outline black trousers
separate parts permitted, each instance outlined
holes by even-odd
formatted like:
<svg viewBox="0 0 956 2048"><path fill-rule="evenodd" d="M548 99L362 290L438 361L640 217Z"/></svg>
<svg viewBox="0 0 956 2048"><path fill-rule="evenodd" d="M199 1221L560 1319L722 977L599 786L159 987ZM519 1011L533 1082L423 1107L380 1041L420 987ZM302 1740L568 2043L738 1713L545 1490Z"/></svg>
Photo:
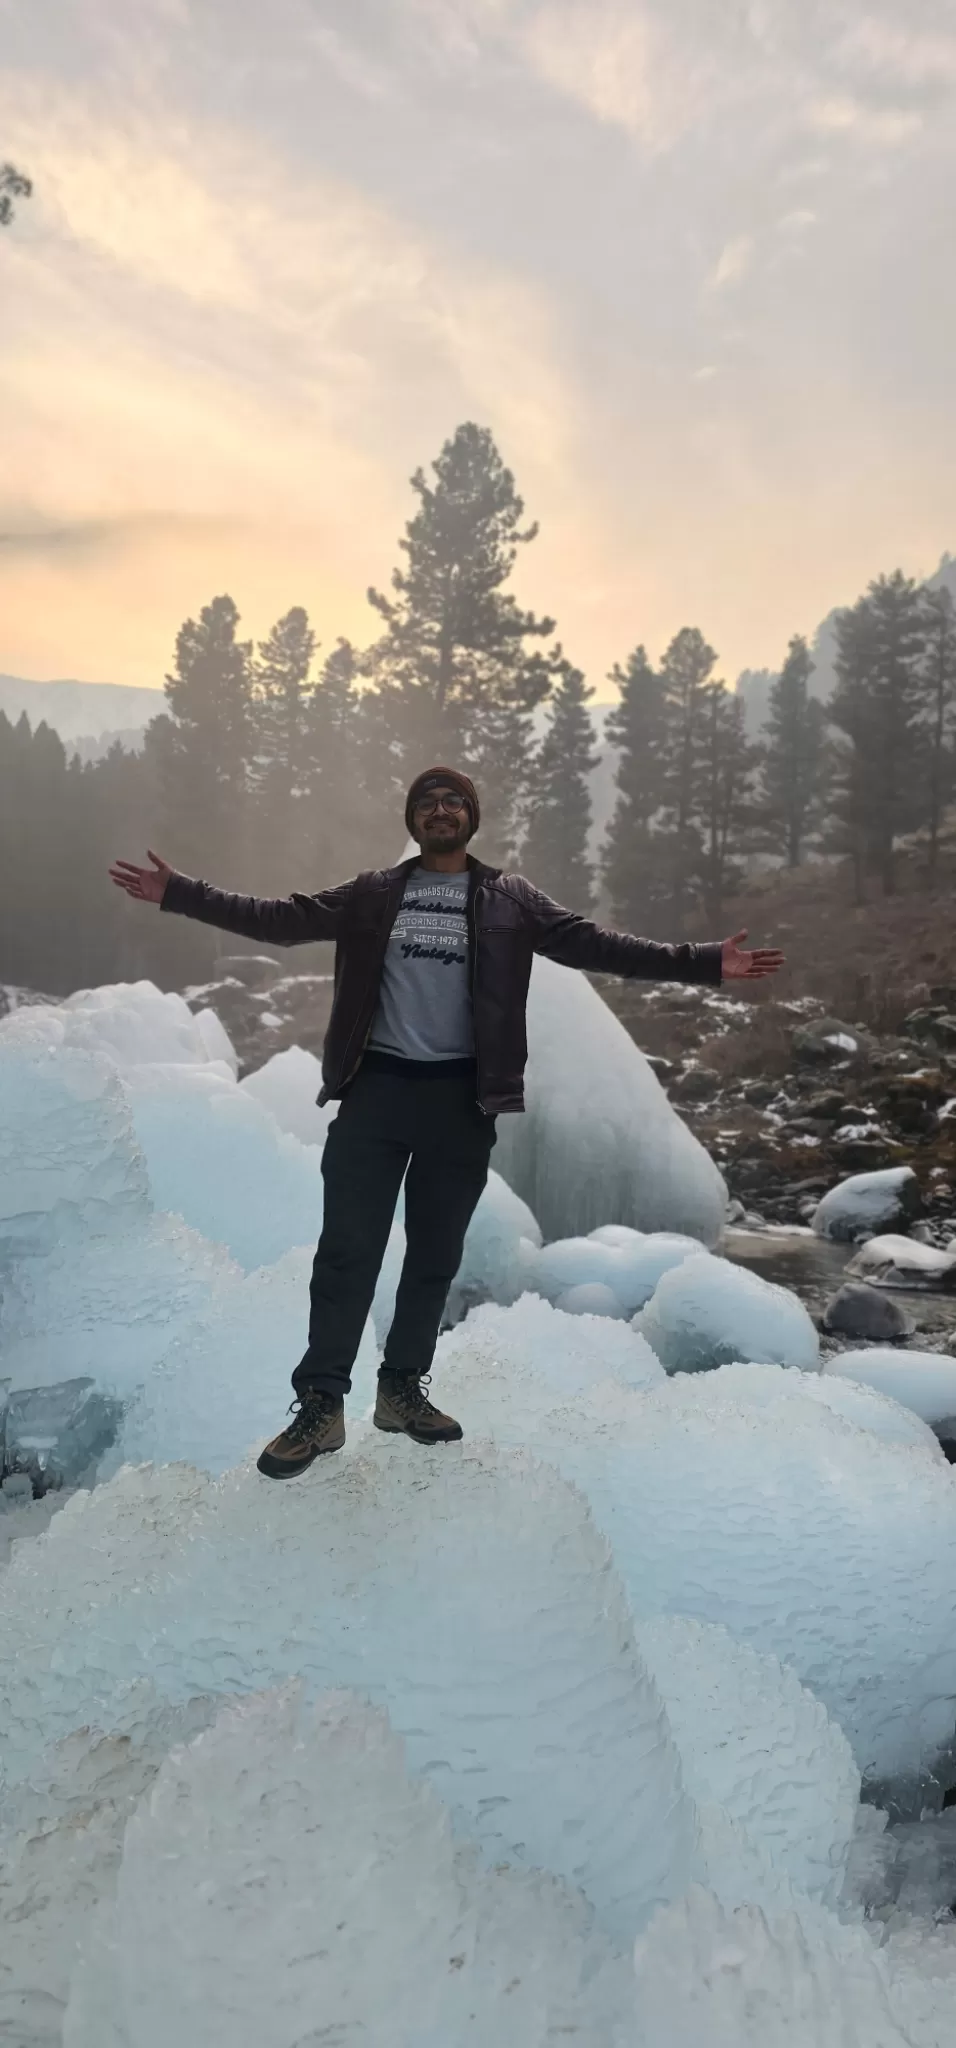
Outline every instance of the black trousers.
<svg viewBox="0 0 956 2048"><path fill-rule="evenodd" d="M476 1101L474 1073L415 1067L405 1071L368 1054L330 1127L323 1154L324 1222L313 1266L308 1348L292 1376L297 1395L318 1389L344 1395L373 1297L404 1177L406 1250L383 1362L391 1371L419 1375L430 1368L450 1285L459 1267L466 1230L486 1182L495 1135L494 1118L483 1114Z"/></svg>

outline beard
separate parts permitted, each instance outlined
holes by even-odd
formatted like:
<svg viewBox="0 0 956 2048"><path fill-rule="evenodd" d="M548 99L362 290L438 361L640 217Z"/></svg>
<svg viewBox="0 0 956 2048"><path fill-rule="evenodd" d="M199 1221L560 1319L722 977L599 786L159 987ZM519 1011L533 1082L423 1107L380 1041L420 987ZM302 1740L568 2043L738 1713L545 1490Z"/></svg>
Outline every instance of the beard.
<svg viewBox="0 0 956 2048"><path fill-rule="evenodd" d="M470 820L466 809L458 819L445 813L446 821L443 825L437 818L426 821L421 827L418 842L422 851L439 852L456 851L467 844L470 834Z"/></svg>

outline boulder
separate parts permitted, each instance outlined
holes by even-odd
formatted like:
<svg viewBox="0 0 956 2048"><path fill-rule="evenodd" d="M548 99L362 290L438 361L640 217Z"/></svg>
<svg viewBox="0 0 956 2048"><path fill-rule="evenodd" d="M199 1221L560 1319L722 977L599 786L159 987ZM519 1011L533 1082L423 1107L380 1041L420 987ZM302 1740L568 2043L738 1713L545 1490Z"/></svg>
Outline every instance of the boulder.
<svg viewBox="0 0 956 2048"><path fill-rule="evenodd" d="M939 1250L908 1237L894 1234L882 1234L869 1239L849 1262L846 1271L852 1276L862 1276L873 1285L913 1290L956 1291L956 1252Z"/></svg>
<svg viewBox="0 0 956 2048"><path fill-rule="evenodd" d="M849 1281L842 1286L827 1305L822 1318L823 1327L828 1332L871 1342L888 1343L898 1342L913 1335L915 1323L904 1309L888 1295L862 1282Z"/></svg>
<svg viewBox="0 0 956 2048"><path fill-rule="evenodd" d="M864 1048L865 1035L858 1027L850 1026L833 1017L823 1017L799 1025L793 1030L791 1042L795 1058L805 1062L824 1065L839 1063L855 1056Z"/></svg>
<svg viewBox="0 0 956 2048"><path fill-rule="evenodd" d="M683 1101L691 1101L704 1099L714 1094L720 1088L720 1077L715 1070L698 1066L694 1064L685 1069L671 1084L671 1092L677 1095Z"/></svg>
<svg viewBox="0 0 956 2048"><path fill-rule="evenodd" d="M916 1176L911 1167L895 1167L880 1171L857 1173L842 1181L825 1195L814 1211L811 1221L816 1235L846 1242L858 1242L887 1229L903 1228L922 1211L922 1198Z"/></svg>

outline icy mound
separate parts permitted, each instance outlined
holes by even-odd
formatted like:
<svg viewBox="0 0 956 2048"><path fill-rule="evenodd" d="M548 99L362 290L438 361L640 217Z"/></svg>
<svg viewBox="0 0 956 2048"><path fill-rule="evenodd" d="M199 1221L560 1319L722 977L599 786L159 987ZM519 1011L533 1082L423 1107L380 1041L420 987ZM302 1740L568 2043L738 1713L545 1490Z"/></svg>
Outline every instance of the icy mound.
<svg viewBox="0 0 956 2048"><path fill-rule="evenodd" d="M272 1436L281 1425L291 1398L289 1373L303 1353L307 1340L312 1252L303 1247L243 1277L226 1296L196 1318L159 1361L127 1412L110 1471L126 1460L163 1462L182 1460L221 1475ZM352 1415L373 1401L380 1353L370 1324L366 1326L353 1375Z"/></svg>
<svg viewBox="0 0 956 2048"><path fill-rule="evenodd" d="M634 1322L668 1371L705 1372L741 1360L818 1370L820 1341L810 1317L796 1295L721 1259L704 1254L686 1260L662 1276L648 1305Z"/></svg>
<svg viewBox="0 0 956 2048"><path fill-rule="evenodd" d="M858 1765L870 1779L904 1781L931 1766L952 1735L956 1692L956 1493L946 1461L921 1447L906 1448L847 1422L806 1391L804 1376L777 1371L778 1398L750 1398L752 1367L699 1377L678 1376L643 1397L631 1397L632 1417L616 1413L614 1447L586 1456L587 1420L583 1414L559 1462L586 1486L599 1524L608 1532L636 1614L681 1613L723 1623L733 1635L779 1657L828 1708L851 1742Z"/></svg>
<svg viewBox="0 0 956 2048"><path fill-rule="evenodd" d="M155 1207L180 1216L210 1241L223 1245L246 1271L273 1261L295 1245L314 1245L321 1229L323 1202L320 1151L279 1129L270 1112L221 1071L206 1067L151 1065L133 1071L126 1077L136 1132L146 1160Z"/></svg>
<svg viewBox="0 0 956 2048"><path fill-rule="evenodd" d="M221 1703L197 1699L181 1710L159 1702L152 1687L140 1685L129 1694L121 1731L107 1736L97 1729L81 1728L64 1738L39 1765L34 1781L4 1792L0 1830L0 1910L3 1920L3 1968L0 1972L0 2040L28 2048L60 2048L62 2013L68 1997L79 1943L88 1932L99 1903L113 1896L126 1825L173 1745L190 1740L210 1722ZM104 2046L115 2038L106 2027L100 2038Z"/></svg>
<svg viewBox="0 0 956 2048"><path fill-rule="evenodd" d="M316 1099L323 1083L321 1064L314 1054L296 1045L274 1055L260 1068L245 1076L239 1085L241 1092L269 1111L281 1129L303 1142L323 1146L331 1123L338 1110L339 1102L333 1101L320 1108Z"/></svg>
<svg viewBox="0 0 956 2048"><path fill-rule="evenodd" d="M646 1060L585 977L540 957L533 964L528 1011L527 1113L499 1118L495 1165L536 1214L547 1239L584 1234L609 1220L647 1230L685 1232L709 1245L717 1242L723 1223L727 1191L717 1168L674 1111Z"/></svg>
<svg viewBox="0 0 956 2048"><path fill-rule="evenodd" d="M400 1746L383 1718L352 1698L327 1696L308 1713L293 1692L260 1695L222 1711L214 1727L165 1761L151 1796L127 1824L114 1902L82 1946L64 2033L65 2048L153 2048L158 2041L202 2042L206 2048L298 2048L307 2040L388 2042L389 2048L544 2047L571 2036L585 2048L607 2048L633 1997L628 1969L590 1929L584 1902L547 1878L481 1870L471 1852L455 1846L444 1809L428 1786L407 1779Z"/></svg>
<svg viewBox="0 0 956 2048"><path fill-rule="evenodd" d="M586 1236L561 1239L544 1246L535 1262L528 1284L550 1300L566 1307L566 1296L570 1291L597 1285L609 1291L617 1305L616 1312L630 1317L648 1301L663 1274L703 1250L699 1239L665 1232L645 1234L623 1226L604 1226Z"/></svg>
<svg viewBox="0 0 956 2048"><path fill-rule="evenodd" d="M533 1329L525 1300L509 1311L483 1309L440 1343L435 1396L473 1427L493 1429L498 1442L525 1442L584 1490L607 1536L637 1617L682 1614L725 1625L733 1636L787 1663L842 1727L864 1774L905 1782L933 1764L952 1735L956 1686L956 1490L937 1444L927 1444L898 1409L899 1429L879 1414L880 1435L870 1428L868 1403L828 1405L825 1381L773 1366L737 1365L703 1375L648 1376L645 1360L620 1351L630 1331L620 1324L552 1314L553 1324ZM568 1350L575 1333L587 1331L593 1343L589 1360Z"/></svg>
<svg viewBox="0 0 956 2048"><path fill-rule="evenodd" d="M173 1706L208 1692L253 1690L300 1674L313 1693L331 1684L352 1686L388 1711L416 1772L434 1780L459 1827L479 1843L487 1859L545 1868L585 1890L607 1928L626 1939L660 1901L682 1890L690 1874L695 1824L659 1699L636 1653L627 1608L585 1504L554 1472L523 1455L467 1447L456 1455L416 1451L412 1480L408 1445L378 1441L373 1452L313 1468L307 1487L267 1487L252 1470L212 1483L182 1466L124 1471L89 1495L77 1495L36 1542L18 1546L0 1584L0 1678L8 1718L5 1766L12 1781L36 1775L38 1751L89 1720L116 1727L133 1681L147 1678Z"/></svg>
<svg viewBox="0 0 956 2048"><path fill-rule="evenodd" d="M716 1801L764 1854L773 1870L787 1877L795 1889L831 1907L839 1904L859 1802L860 1775L845 1737L820 1704L774 1656L756 1653L721 1629L680 1618L662 1618L639 1627L638 1648L661 1694L681 1757L685 1786L702 1809Z"/></svg>
<svg viewBox="0 0 956 2048"><path fill-rule="evenodd" d="M956 1437L956 1359L938 1354L873 1346L836 1355L827 1361L824 1370L829 1379L851 1381L889 1397L913 1413L945 1437Z"/></svg>
<svg viewBox="0 0 956 2048"><path fill-rule="evenodd" d="M56 1013L32 1008L13 1013L0 1023L0 1268L20 1254L39 1255L103 1227L146 1220L150 1205L146 1166L135 1137L129 1103L116 1069L101 1053L67 1053L33 1026L33 1020Z"/></svg>
<svg viewBox="0 0 956 2048"><path fill-rule="evenodd" d="M906 1218L919 1212L920 1200L918 1183L912 1168L903 1167L858 1174L847 1178L823 1197L812 1217L812 1228L818 1235L844 1241L866 1238L905 1222Z"/></svg>
<svg viewBox="0 0 956 2048"><path fill-rule="evenodd" d="M711 1894L695 1886L683 1899L658 1916L635 1952L639 2048L794 2048L943 2048L951 2038L952 2006L891 1969L862 1928L842 1925L834 1916L806 1904L797 1911L768 1918L752 1905L728 1913Z"/></svg>
<svg viewBox="0 0 956 2048"><path fill-rule="evenodd" d="M16 1011L0 1023L0 1045L19 1042L23 1030L55 1049L72 1052L106 1052L119 1070L126 1073L145 1063L205 1064L209 1059L226 1062L235 1072L236 1055L222 1023L208 1011L194 1017L182 995L162 992L152 983L144 980L133 984L113 984L76 992L58 1004Z"/></svg>
<svg viewBox="0 0 956 2048"><path fill-rule="evenodd" d="M530 1293L508 1309L493 1304L480 1308L459 1328L440 1340L436 1368L445 1394L467 1404L470 1429L494 1433L497 1440L546 1448L548 1439L540 1435L540 1424L557 1408L578 1398L588 1399L608 1380L625 1389L646 1389L665 1383L662 1368L647 1343L627 1325L593 1316L572 1316Z"/></svg>
<svg viewBox="0 0 956 2048"><path fill-rule="evenodd" d="M140 1383L169 1345L207 1304L222 1300L239 1272L227 1255L172 1218L151 1216L145 1163L136 1139L124 1084L105 1055L55 1048L32 1034L30 1020L48 1011L15 1012L0 1036L0 1265L3 1277L0 1329L5 1374L18 1387L42 1386L89 1375L107 1389L124 1395Z"/></svg>

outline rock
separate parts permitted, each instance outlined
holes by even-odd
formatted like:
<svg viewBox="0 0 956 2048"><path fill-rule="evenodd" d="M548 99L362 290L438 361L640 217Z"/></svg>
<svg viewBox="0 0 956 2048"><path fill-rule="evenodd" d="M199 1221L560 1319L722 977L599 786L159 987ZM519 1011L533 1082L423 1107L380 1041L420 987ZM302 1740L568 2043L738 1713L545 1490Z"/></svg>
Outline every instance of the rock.
<svg viewBox="0 0 956 2048"><path fill-rule="evenodd" d="M886 1116L897 1126L909 1134L926 1135L936 1128L938 1113L947 1098L949 1090L939 1069L929 1069L915 1073L895 1075L879 1082L873 1092L879 1113Z"/></svg>
<svg viewBox="0 0 956 2048"><path fill-rule="evenodd" d="M814 1211L812 1226L817 1235L845 1242L857 1242L894 1226L905 1228L908 1222L922 1212L922 1198L916 1175L910 1167L895 1167L883 1171L858 1173L849 1177L827 1193Z"/></svg>
<svg viewBox="0 0 956 2048"><path fill-rule="evenodd" d="M283 963L263 954L221 955L216 964L221 976L238 980L248 988L256 989L277 979L285 972Z"/></svg>
<svg viewBox="0 0 956 2048"><path fill-rule="evenodd" d="M875 1285L913 1290L931 1289L948 1293L956 1291L956 1252L935 1249L905 1236L886 1234L871 1237L851 1259L846 1268L848 1274L865 1278Z"/></svg>
<svg viewBox="0 0 956 2048"><path fill-rule="evenodd" d="M891 1141L878 1124L851 1125L836 1130L831 1141L832 1149L839 1166L851 1168L858 1175L881 1169L892 1157L893 1149Z"/></svg>
<svg viewBox="0 0 956 2048"><path fill-rule="evenodd" d="M115 1442L123 1412L122 1402L99 1391L91 1378L79 1378L49 1386L15 1391L7 1399L3 1445L4 1476L24 1475L37 1496L62 1486L78 1484L95 1461Z"/></svg>
<svg viewBox="0 0 956 2048"><path fill-rule="evenodd" d="M780 1084L763 1078L757 1078L743 1082L742 1093L746 1101L756 1107L767 1106L780 1092Z"/></svg>
<svg viewBox="0 0 956 2048"><path fill-rule="evenodd" d="M682 1101L691 1101L705 1098L715 1093L720 1088L720 1077L715 1070L693 1065L683 1071L672 1084L671 1092L679 1096Z"/></svg>
<svg viewBox="0 0 956 2048"><path fill-rule="evenodd" d="M826 1122L838 1123L846 1119L850 1114L843 1093L835 1088L817 1092L805 1100L803 1107L804 1113L807 1117Z"/></svg>
<svg viewBox="0 0 956 2048"><path fill-rule="evenodd" d="M796 1058L807 1062L825 1064L844 1061L857 1055L862 1048L863 1035L859 1030L831 1017L824 1017L797 1026L792 1033L791 1044Z"/></svg>
<svg viewBox="0 0 956 2048"><path fill-rule="evenodd" d="M731 1226L743 1224L747 1212L742 1202L735 1198L728 1202L725 1220L727 1225Z"/></svg>
<svg viewBox="0 0 956 2048"><path fill-rule="evenodd" d="M911 1012L903 1021L904 1032L919 1042L929 1042L949 1048L956 1048L956 1016L949 1009L941 1007L932 1007Z"/></svg>
<svg viewBox="0 0 956 2048"><path fill-rule="evenodd" d="M822 1322L826 1331L859 1339L888 1343L899 1341L912 1335L915 1328L913 1320L900 1305L874 1287L861 1282L850 1281L841 1286L824 1311Z"/></svg>

